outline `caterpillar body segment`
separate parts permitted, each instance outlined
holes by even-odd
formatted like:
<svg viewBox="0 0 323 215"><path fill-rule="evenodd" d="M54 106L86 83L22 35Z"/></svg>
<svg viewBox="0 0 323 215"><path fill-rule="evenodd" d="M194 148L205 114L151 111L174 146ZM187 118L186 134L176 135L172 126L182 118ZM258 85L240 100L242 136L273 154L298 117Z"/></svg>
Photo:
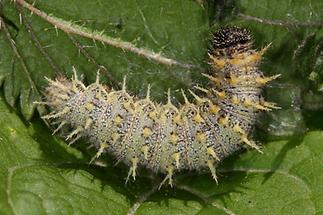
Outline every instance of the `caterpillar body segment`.
<svg viewBox="0 0 323 215"><path fill-rule="evenodd" d="M267 111L277 107L273 104L265 101L261 95L261 89L266 83L275 79L280 76L265 77L258 68L262 56L267 48L257 51L251 48L252 43L250 33L244 29L236 27L225 27L214 33L213 44L210 51L210 63L213 67L211 74L202 74L211 81L206 88L199 87L194 91L189 91L196 100L190 102L183 91L185 103L178 107L172 105L170 97L170 91L168 91L168 101L165 105L150 101L150 87L148 87L146 98L141 99L130 95L126 89L126 81L124 81L122 90L116 91L100 84L98 77L96 82L86 87L77 78L76 71L72 81L60 76L55 80L48 79L49 83L45 93L45 102L53 112L43 118L58 121L59 125L55 133L68 123L72 128L72 132L66 135L68 140L73 142L81 137L86 137L91 144L97 149L97 154L93 157L92 161L105 153L112 154L118 162L124 162L130 167L126 182L131 178L135 179L138 167L143 166L155 172L163 172L166 176L162 183L168 183L172 185L173 175L183 170L209 170L217 182L216 169L217 165L226 157L244 147L250 147L260 151L259 146L250 138L258 111Z"/></svg>

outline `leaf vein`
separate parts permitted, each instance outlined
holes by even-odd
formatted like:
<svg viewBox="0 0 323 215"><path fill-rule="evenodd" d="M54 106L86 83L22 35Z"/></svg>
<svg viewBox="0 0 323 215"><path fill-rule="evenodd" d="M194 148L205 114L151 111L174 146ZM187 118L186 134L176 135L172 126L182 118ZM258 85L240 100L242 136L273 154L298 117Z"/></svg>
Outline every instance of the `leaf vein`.
<svg viewBox="0 0 323 215"><path fill-rule="evenodd" d="M127 215L134 215L138 209L141 205L143 203L154 193L155 193L157 189L159 186L158 182L157 184L156 182L153 187L149 190L141 194L137 199L130 209L128 210Z"/></svg>
<svg viewBox="0 0 323 215"><path fill-rule="evenodd" d="M0 17L0 25L3 29L6 37L15 55L18 59L22 67L22 70L27 78L30 84L32 90L34 90L38 97L40 94L32 78L25 62L18 50L14 41L8 29L7 28L5 23L2 17Z"/></svg>

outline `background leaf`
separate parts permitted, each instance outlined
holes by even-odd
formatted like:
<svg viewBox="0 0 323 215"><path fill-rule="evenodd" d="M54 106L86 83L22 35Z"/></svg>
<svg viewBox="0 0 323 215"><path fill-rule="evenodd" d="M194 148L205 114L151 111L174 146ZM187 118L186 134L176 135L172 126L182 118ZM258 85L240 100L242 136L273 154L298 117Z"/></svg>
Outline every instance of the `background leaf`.
<svg viewBox="0 0 323 215"><path fill-rule="evenodd" d="M72 66L76 67L80 74L84 74L89 83L94 82L98 67L103 66L108 69L102 71L104 81L107 75L114 78L117 85L126 74L128 78L128 86L137 93L144 93L149 83L152 83L153 95L160 100L165 97L164 92L166 88L178 89L186 83L191 83L193 74L185 68L162 65L121 49L105 45L99 41L95 41L72 35L68 35L52 26L42 19L21 8L5 1L2 10L10 36L9 38L4 34L0 44L1 50L6 50L6 54L2 56L1 73L4 81L5 97L9 104L13 106L16 98L20 93L22 112L26 118L30 118L32 114L32 102L36 99L40 99L39 94L46 83L44 76L53 77L61 73L71 76L72 72ZM47 14L52 14L88 31L95 32L100 32L123 41L127 41L136 46L162 54L181 62L201 67L205 64L208 34L208 19L202 7L193 2L171 1L161 1L152 5L142 1L78 1L74 0L65 5L65 1L37 1L37 7L44 9ZM19 56L9 47L13 40ZM25 99L31 93L32 99ZM179 11L182 6L184 10ZM26 64L26 69L22 64Z"/></svg>
<svg viewBox="0 0 323 215"><path fill-rule="evenodd" d="M168 66L127 51L79 36L61 31L37 15L20 6L9 1L1 0L0 66L0 81L2 85L0 104L0 214L7 214L198 214L323 214L323 178L322 165L323 161L322 144L323 136L322 129L323 99L321 90L323 73L322 69L323 3L319 0L299 1L253 0L201 2L184 0L164 1L102 1L71 0L36 1L34 7L65 23L82 30L128 42L142 50L158 53L181 64ZM156 101L164 101L166 88L172 88L176 99L181 100L176 90L191 87L195 83L205 83L199 73L207 70L207 51L209 31L226 24L234 24L247 27L254 35L255 47L262 47L272 42L272 47L267 53L261 68L267 75L281 73L283 77L266 88L266 97L282 106L282 110L273 112L260 118L258 137L265 142L264 155L252 151L230 157L220 167L220 182L217 186L209 175L178 175L174 188L164 187L157 191L160 178L143 170L135 182L124 185L127 168L122 165L115 167L110 157L92 165L87 165L94 153L87 151L82 143L71 149L58 137L51 136L48 128L40 119L33 102L41 99L41 93L46 84L43 76L54 77L60 73L71 77L72 65L83 75L86 83L95 81L96 71L101 68L103 82L117 88L125 74L128 78L128 87L133 94L144 95L148 84L152 83L153 95ZM40 114L45 110L37 107Z"/></svg>

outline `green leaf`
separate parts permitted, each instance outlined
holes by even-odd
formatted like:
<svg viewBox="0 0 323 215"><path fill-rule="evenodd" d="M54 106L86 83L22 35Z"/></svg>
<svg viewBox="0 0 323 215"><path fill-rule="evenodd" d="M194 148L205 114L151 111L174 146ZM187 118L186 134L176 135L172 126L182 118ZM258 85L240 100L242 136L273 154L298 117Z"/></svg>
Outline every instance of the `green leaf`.
<svg viewBox="0 0 323 215"><path fill-rule="evenodd" d="M184 0L133 1L101 0L96 1L70 0L37 1L30 7L21 0L0 0L1 29L0 36L0 83L3 92L0 97L0 214L199 214L323 214L323 174L322 170L323 156L323 131L308 131L308 127L313 130L323 129L323 95L320 91L323 80L322 39L323 4L321 0L298 1L260 0L220 1L208 2ZM138 180L124 185L128 169L122 165L114 166L114 161L109 157L94 164L88 164L94 153L81 142L70 148L58 137L51 136L50 130L35 112L34 101L39 101L46 83L44 76L53 78L61 73L71 78L73 65L88 84L95 80L97 70L101 68L102 82L117 88L126 74L128 89L135 94L144 95L148 84L152 84L152 94L156 101L164 101L167 88L173 89L175 98L181 101L177 89L190 88L196 83L201 84L205 83L200 74L208 69L207 49L209 33L213 28L226 24L234 24L247 27L254 35L255 47L260 48L272 42L272 46L266 55L261 67L266 75L281 73L282 79L273 83L265 90L268 100L276 102L283 108L259 119L260 135L264 142L263 155L253 151L229 157L219 168L220 182L217 186L208 174L184 174L176 176L174 187L158 189L160 177L141 170ZM273 135L279 136L278 140L268 141ZM38 13L30 8L36 8L48 17ZM38 111L41 115L44 110L38 105Z"/></svg>
<svg viewBox="0 0 323 215"><path fill-rule="evenodd" d="M42 9L66 29L70 27L77 31L100 37L96 41L72 34L68 35L43 19L18 5L9 4L9 0L2 3L2 11L4 15L3 32L0 42L0 50L6 50L5 54L1 55L0 76L4 83L5 98L12 107L18 95L20 95L22 113L28 119L32 116L33 108L32 102L40 98L40 94L46 83L44 76L53 77L63 73L71 77L73 65L80 73L84 74L89 83L93 82L96 77L97 70L101 68L102 80L116 87L126 74L128 78L127 86L137 93L144 93L149 83L152 83L153 95L156 99L162 100L165 96L164 92L167 88L178 89L192 82L193 73L191 66L195 72L205 65L204 59L207 55L208 19L204 9L199 5L193 2L173 1L160 1L156 4L151 5L143 1L130 1L124 2L116 1L96 1L76 0L70 1L67 6L64 1L37 2L36 7ZM146 58L127 50L129 46L142 54L159 55L160 61L163 56L181 65L171 66ZM106 45L105 40L112 41L123 48L118 48ZM177 9L184 7L182 12ZM107 81L107 76L112 78Z"/></svg>
<svg viewBox="0 0 323 215"><path fill-rule="evenodd" d="M0 111L3 124L0 133L0 182L0 214L104 214L108 211L112 214L123 214L136 211L136 214L216 214L256 214L260 212L264 214L318 214L323 211L322 200L323 202L322 144L323 132L310 132L302 138L280 141L270 142L265 146L263 155L252 151L226 161L220 169L221 181L217 186L209 175L192 176L184 175L177 177L174 188L164 188L157 190L160 181L153 180L144 176L132 183L125 185L124 180L126 173L123 168L110 166L103 168L96 165L89 165L80 152L73 148L69 148L61 141L53 137L37 122L27 125L22 122L17 115L9 109L1 98L0 103ZM42 138L37 138L38 133L42 133Z"/></svg>

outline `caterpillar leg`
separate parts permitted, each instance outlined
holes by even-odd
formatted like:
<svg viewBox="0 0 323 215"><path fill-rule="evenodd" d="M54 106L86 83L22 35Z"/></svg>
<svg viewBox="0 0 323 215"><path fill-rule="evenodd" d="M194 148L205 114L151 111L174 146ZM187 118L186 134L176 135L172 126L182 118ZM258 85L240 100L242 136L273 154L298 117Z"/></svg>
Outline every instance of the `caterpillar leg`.
<svg viewBox="0 0 323 215"><path fill-rule="evenodd" d="M208 160L207 163L207 165L212 175L212 177L216 182L217 185L218 183L218 182L216 174L216 170L214 164L214 160Z"/></svg>
<svg viewBox="0 0 323 215"><path fill-rule="evenodd" d="M73 140L68 143L68 146L70 146L74 143L83 136L79 134L73 139Z"/></svg>
<svg viewBox="0 0 323 215"><path fill-rule="evenodd" d="M173 179L172 177L174 173L174 168L175 167L171 166L167 168L167 174L166 176L160 184L158 189L160 189L168 180L168 183L172 188L173 184Z"/></svg>
<svg viewBox="0 0 323 215"><path fill-rule="evenodd" d="M54 112L44 116L42 116L42 119L48 119L57 118L62 116L66 114L70 111L70 109L66 107L67 108L65 108L61 111L57 113Z"/></svg>
<svg viewBox="0 0 323 215"><path fill-rule="evenodd" d="M94 155L89 163L91 164L92 162L100 157L106 148L108 148L108 144L106 143L102 143L101 142L100 147L97 153Z"/></svg>
<svg viewBox="0 0 323 215"><path fill-rule="evenodd" d="M250 140L244 135L242 135L241 138L241 142L245 144L246 144L252 148L256 149L259 153L263 154L263 153L260 149L260 148L254 141Z"/></svg>
<svg viewBox="0 0 323 215"><path fill-rule="evenodd" d="M65 140L69 140L70 139L75 135L81 132L82 130L83 132L83 127L81 126L79 126L67 136Z"/></svg>
<svg viewBox="0 0 323 215"><path fill-rule="evenodd" d="M264 78L259 77L255 79L257 80L255 80L257 84L260 84L258 85L262 86L266 84L269 82L278 78L282 75L281 74L277 74L272 76L266 77L262 77Z"/></svg>
<svg viewBox="0 0 323 215"><path fill-rule="evenodd" d="M64 120L64 121L61 122L57 128L53 131L52 135L53 135L59 131L64 125L68 124L68 122Z"/></svg>
<svg viewBox="0 0 323 215"><path fill-rule="evenodd" d="M71 141L68 145L72 145L75 142L80 138L82 137L82 134L81 134L83 131L88 129L92 124L92 120L90 119L91 118L87 119L84 126L79 126L67 136L65 140L68 141L66 140L72 139L72 137L76 135L76 138Z"/></svg>
<svg viewBox="0 0 323 215"><path fill-rule="evenodd" d="M247 133L242 129L238 123L237 124L232 127L234 128L232 128L234 132L238 133L240 136L240 140L242 144L246 144L252 148L256 149L258 152L262 154L263 152L261 151L259 146L253 141L248 139L247 137Z"/></svg>
<svg viewBox="0 0 323 215"><path fill-rule="evenodd" d="M72 140L70 141L68 145L70 146L71 145L83 136L80 133L85 129L81 126L79 126L67 136L65 140L67 141L68 140L72 139L74 135L75 136L76 134L76 137Z"/></svg>
<svg viewBox="0 0 323 215"><path fill-rule="evenodd" d="M129 181L131 175L132 176L134 181L136 177L136 170L138 166L139 159L136 157L135 157L131 159L132 166L130 167L127 177L125 184L126 183Z"/></svg>

